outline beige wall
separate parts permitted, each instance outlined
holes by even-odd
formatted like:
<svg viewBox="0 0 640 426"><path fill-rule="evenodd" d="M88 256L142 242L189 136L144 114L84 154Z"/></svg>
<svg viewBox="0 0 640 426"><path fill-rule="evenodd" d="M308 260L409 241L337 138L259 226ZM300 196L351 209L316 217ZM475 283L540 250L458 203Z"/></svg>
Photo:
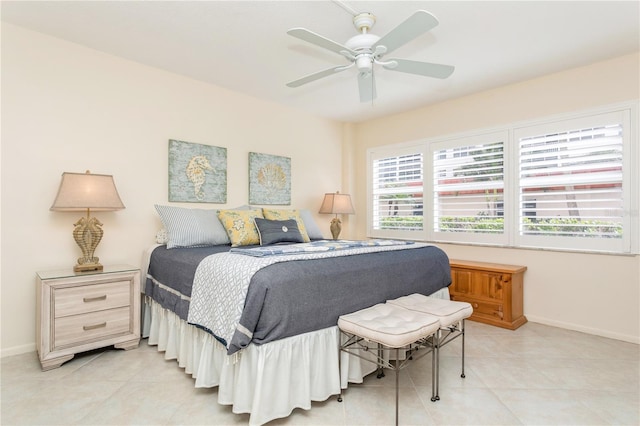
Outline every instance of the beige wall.
<svg viewBox="0 0 640 426"><path fill-rule="evenodd" d="M97 253L103 263L139 263L144 249L150 245L160 224L152 204L167 203L167 140L172 138L228 148L228 207L248 203L247 156L250 151L289 156L292 160L292 206L317 210L323 193L339 190L353 194L357 214L344 219L343 237L366 236L366 148L444 135L639 98L637 54L482 93L366 123L343 125L125 60L3 23L2 28L2 88L0 254L1 352L3 356L35 349L35 271L71 266L79 254L70 234L77 214L49 212L62 171L113 173L126 210L95 214L104 223L105 235ZM528 265L525 277L525 312L531 320L639 342L640 257L591 255L453 245L441 245L451 257ZM327 216L316 217L325 232ZM214 208L221 205L197 205Z"/></svg>
<svg viewBox="0 0 640 426"><path fill-rule="evenodd" d="M145 248L151 244L160 225L153 204L167 202L167 154L169 138L228 148L228 207L234 207L248 202L248 151L291 157L292 166L292 207L318 209L324 193L341 189L342 125L280 106L138 64L4 23L2 29L1 266L1 340L2 356L35 349L35 271L72 266L80 252L72 238L73 223L82 215L49 211L63 171L113 174L126 210L95 214L104 224L105 235L96 253L103 264L126 263L139 265ZM317 219L324 231L329 217L320 215ZM199 204L203 207L219 208L223 205Z"/></svg>
<svg viewBox="0 0 640 426"><path fill-rule="evenodd" d="M400 114L355 125L351 139L354 161L344 166L356 177L353 191L356 212L366 212L366 149L376 146L420 140L473 130L495 127L510 123L594 108L616 103L640 99L640 58L638 53L480 93ZM452 245L440 245L452 258L526 265L524 305L525 313L530 320L640 343L640 256L614 256ZM362 213L351 218L358 237L366 237L366 214Z"/></svg>

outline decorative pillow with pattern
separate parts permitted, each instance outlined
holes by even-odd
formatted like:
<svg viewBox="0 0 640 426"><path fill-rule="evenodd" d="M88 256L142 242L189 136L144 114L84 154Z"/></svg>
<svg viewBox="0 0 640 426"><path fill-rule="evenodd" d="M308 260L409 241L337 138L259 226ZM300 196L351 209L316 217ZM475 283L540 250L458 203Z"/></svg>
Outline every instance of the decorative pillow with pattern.
<svg viewBox="0 0 640 426"><path fill-rule="evenodd" d="M300 243L304 242L303 238L297 226L297 222L293 219L280 221L257 218L255 220L255 224L259 234L260 241L260 245L269 245L283 242L296 243Z"/></svg>
<svg viewBox="0 0 640 426"><path fill-rule="evenodd" d="M274 220L290 220L292 219L296 221L298 226L298 229L304 241L309 243L310 239L303 220L298 210L292 209L273 209L263 208L262 211L265 219Z"/></svg>
<svg viewBox="0 0 640 426"><path fill-rule="evenodd" d="M222 225L225 229L233 247L248 245L258 245L260 241L259 235L254 222L255 218L263 218L262 210L219 210L218 217Z"/></svg>
<svg viewBox="0 0 640 426"><path fill-rule="evenodd" d="M224 229L221 224L216 215L218 211L211 209L200 209L161 205L154 205L167 232L167 239L166 243L168 249L182 247L195 247L228 244L229 240Z"/></svg>
<svg viewBox="0 0 640 426"><path fill-rule="evenodd" d="M168 237L168 233L166 229L167 228L163 228L157 232L156 235L156 243L159 244L167 244L169 240Z"/></svg>

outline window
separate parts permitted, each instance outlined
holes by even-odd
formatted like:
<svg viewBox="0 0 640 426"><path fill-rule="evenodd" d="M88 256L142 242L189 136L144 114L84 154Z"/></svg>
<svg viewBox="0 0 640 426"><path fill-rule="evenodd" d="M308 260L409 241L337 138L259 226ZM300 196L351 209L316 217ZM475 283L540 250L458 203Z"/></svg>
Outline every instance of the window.
<svg viewBox="0 0 640 426"><path fill-rule="evenodd" d="M632 125L637 119L637 103L559 119L540 120L536 123L522 123L491 132L474 132L461 136L426 141L412 145L380 147L369 151L369 236L448 242L491 244L503 246L629 253L638 253L639 156L636 133Z"/></svg>
<svg viewBox="0 0 640 426"><path fill-rule="evenodd" d="M543 240L546 246L617 250L624 251L625 217L624 171L625 133L629 121L628 114L615 112L542 125L519 128L513 134L519 150L518 163L518 224L517 241L520 246L540 246Z"/></svg>
<svg viewBox="0 0 640 426"><path fill-rule="evenodd" d="M433 196L433 233L435 238L472 240L476 242L505 242L503 237L504 231L504 152L507 132L489 134L457 139L431 144L430 149L433 166L432 192ZM488 236L490 235L500 235L499 240Z"/></svg>
<svg viewBox="0 0 640 426"><path fill-rule="evenodd" d="M402 152L396 151L396 155L390 156L383 150L372 153L371 166L371 203L371 220L370 230L384 237L389 230L399 234L407 233L411 234L423 230L423 152L409 149Z"/></svg>

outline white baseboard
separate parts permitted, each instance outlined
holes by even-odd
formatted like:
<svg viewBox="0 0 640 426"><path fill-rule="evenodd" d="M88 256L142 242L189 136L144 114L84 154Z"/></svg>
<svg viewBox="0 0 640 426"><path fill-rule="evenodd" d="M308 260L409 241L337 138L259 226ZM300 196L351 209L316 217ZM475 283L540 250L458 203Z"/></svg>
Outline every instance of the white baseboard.
<svg viewBox="0 0 640 426"><path fill-rule="evenodd" d="M526 314L525 315L530 322L538 323L555 327L572 330L594 335L628 342L636 344L640 344L640 336L636 336L618 333L607 330L598 329L584 326L577 324L569 323L560 321L550 320L548 318L538 317L534 315Z"/></svg>
<svg viewBox="0 0 640 426"><path fill-rule="evenodd" d="M31 343L33 344L29 344L0 349L0 358L4 358L10 356L22 354L36 351L36 347L35 343Z"/></svg>

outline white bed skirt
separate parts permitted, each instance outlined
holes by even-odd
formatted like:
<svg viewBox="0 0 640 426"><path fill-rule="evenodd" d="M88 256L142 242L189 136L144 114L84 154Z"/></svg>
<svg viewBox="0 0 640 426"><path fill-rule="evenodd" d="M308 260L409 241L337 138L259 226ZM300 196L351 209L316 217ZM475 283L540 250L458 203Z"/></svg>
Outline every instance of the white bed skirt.
<svg viewBox="0 0 640 426"><path fill-rule="evenodd" d="M234 356L227 356L225 347L208 333L188 324L173 313L165 309L145 296L145 307L143 336L148 336L148 345L157 345L158 351L165 352L165 359L176 359L179 366L195 379L195 387L218 387L218 404L231 405L233 413L250 413L250 425L260 425L277 418L286 417L296 408L311 409L311 401L322 401L341 392L339 387L346 388L348 382L361 383L364 376L376 370L376 365L342 352L342 378L338 379L338 343L340 334L337 326L260 345L251 345ZM434 297L448 298L449 294L447 287L434 294Z"/></svg>

